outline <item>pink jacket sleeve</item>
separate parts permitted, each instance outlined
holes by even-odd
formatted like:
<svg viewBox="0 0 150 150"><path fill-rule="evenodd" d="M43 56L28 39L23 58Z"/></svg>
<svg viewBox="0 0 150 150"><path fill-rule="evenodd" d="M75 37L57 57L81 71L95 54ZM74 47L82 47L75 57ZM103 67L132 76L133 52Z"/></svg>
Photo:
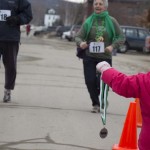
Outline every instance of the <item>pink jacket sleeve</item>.
<svg viewBox="0 0 150 150"><path fill-rule="evenodd" d="M127 98L132 97L136 98L139 97L140 89L140 81L139 81L140 79L138 75L134 75L128 76L118 71L113 68L111 68L103 72L102 76L102 80L111 87L113 91L122 96L127 97Z"/></svg>

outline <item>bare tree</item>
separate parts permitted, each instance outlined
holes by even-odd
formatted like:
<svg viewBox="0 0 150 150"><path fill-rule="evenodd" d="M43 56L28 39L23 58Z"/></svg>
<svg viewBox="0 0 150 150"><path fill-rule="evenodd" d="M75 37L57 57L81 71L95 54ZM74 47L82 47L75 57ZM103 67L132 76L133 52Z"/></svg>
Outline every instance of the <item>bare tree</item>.
<svg viewBox="0 0 150 150"><path fill-rule="evenodd" d="M143 23L146 18L147 14L147 9L150 5L150 0L142 0L141 2L141 0L133 2L134 1L124 1L126 0L119 1L119 0L115 2L112 0L111 0L109 4L109 7L108 7L110 15L114 16L119 22L121 25L125 25L142 26L146 26Z"/></svg>
<svg viewBox="0 0 150 150"><path fill-rule="evenodd" d="M43 17L44 19L45 7L45 3L44 5L43 1L38 1L38 2L34 0L32 1L31 2L32 5L33 19L31 23L34 23L36 25L43 25L44 21Z"/></svg>
<svg viewBox="0 0 150 150"><path fill-rule="evenodd" d="M59 10L58 14L59 13L64 24L64 25L68 25L79 24L83 21L84 14L83 7L84 9L84 5L82 4L67 2L66 3L62 2L61 3L61 9L59 9Z"/></svg>
<svg viewBox="0 0 150 150"><path fill-rule="evenodd" d="M141 6L142 9L139 9L140 13L135 16L136 20L138 24L139 25L150 29L150 1L148 0L143 0L143 2Z"/></svg>
<svg viewBox="0 0 150 150"><path fill-rule="evenodd" d="M150 8L149 7L147 18L147 20L150 24Z"/></svg>

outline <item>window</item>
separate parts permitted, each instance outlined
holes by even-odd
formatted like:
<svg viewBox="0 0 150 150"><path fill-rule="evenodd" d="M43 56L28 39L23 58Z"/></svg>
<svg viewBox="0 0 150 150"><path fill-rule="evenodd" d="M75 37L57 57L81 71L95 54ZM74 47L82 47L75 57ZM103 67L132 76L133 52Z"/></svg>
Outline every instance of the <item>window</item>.
<svg viewBox="0 0 150 150"><path fill-rule="evenodd" d="M125 28L122 27L122 30L125 35Z"/></svg>
<svg viewBox="0 0 150 150"><path fill-rule="evenodd" d="M139 30L139 36L140 38L144 38L148 35L146 31L144 30Z"/></svg>
<svg viewBox="0 0 150 150"><path fill-rule="evenodd" d="M127 30L126 28L126 35L129 37L138 37L137 30L137 29L128 28Z"/></svg>

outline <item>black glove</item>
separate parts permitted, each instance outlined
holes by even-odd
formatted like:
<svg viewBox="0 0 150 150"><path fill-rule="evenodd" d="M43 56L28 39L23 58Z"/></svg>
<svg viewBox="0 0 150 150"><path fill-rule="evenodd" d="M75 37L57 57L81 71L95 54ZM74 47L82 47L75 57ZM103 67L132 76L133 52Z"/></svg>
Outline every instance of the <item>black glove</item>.
<svg viewBox="0 0 150 150"><path fill-rule="evenodd" d="M6 23L11 26L15 26L20 24L20 18L17 16L10 16L6 18Z"/></svg>

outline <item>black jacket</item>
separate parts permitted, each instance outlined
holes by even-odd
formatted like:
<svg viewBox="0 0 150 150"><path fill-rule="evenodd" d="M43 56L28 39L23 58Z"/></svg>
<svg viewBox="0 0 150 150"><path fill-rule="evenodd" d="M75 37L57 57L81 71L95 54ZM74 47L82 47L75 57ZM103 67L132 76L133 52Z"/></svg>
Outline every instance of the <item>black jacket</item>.
<svg viewBox="0 0 150 150"><path fill-rule="evenodd" d="M31 4L27 1L29 0L0 0L0 41L20 41L20 25L28 24L32 19L32 17ZM8 24L8 22L6 20L8 14L4 12L6 11L5 10L9 11L11 14L11 16L17 17L18 23L14 25Z"/></svg>

